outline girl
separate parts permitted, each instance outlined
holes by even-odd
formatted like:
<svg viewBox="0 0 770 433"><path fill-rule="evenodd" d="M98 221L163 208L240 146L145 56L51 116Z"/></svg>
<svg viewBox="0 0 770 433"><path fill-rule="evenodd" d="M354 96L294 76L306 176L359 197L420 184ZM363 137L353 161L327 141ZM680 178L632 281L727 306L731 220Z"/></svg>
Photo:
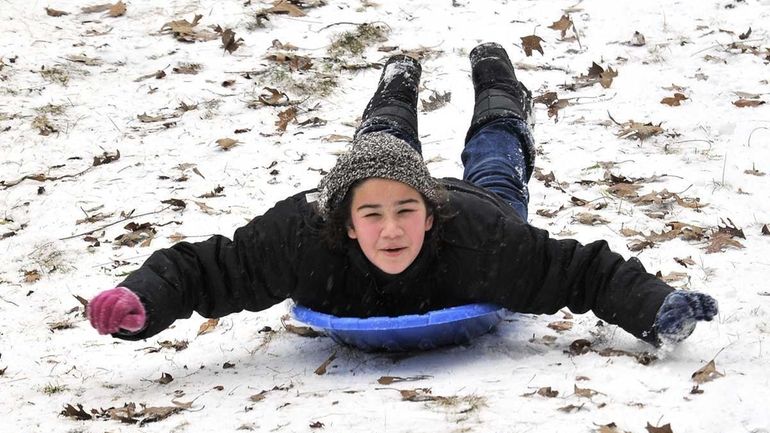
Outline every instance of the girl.
<svg viewBox="0 0 770 433"><path fill-rule="evenodd" d="M463 180L432 178L423 162L417 132L417 96L421 67L415 59L403 55L390 58L385 66L376 91L366 108L350 150L341 157L315 190L300 193L282 201L235 232L233 240L218 235L199 243L182 242L157 252L115 288L100 293L88 305L88 320L101 333L128 340L147 339L195 311L206 317L220 317L243 310L260 311L289 298L308 308L333 315L363 317L414 314L475 302L494 303L515 312L552 314L565 307L578 314L591 310L597 317L653 344L681 341L691 334L698 320L711 320L717 313L717 301L704 293L676 291L648 272L636 258L626 260L610 250L603 240L584 245L572 240L553 240L546 231L527 225L528 182L533 171L535 150L527 121L531 111L531 94L516 78L506 51L499 44L487 43L475 47L470 54L476 104L462 157L464 168Z"/></svg>

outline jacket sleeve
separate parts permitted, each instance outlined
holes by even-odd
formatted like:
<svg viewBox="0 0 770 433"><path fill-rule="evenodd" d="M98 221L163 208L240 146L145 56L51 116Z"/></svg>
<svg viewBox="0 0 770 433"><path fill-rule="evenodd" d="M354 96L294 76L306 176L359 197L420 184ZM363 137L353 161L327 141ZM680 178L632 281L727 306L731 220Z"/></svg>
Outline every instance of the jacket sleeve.
<svg viewBox="0 0 770 433"><path fill-rule="evenodd" d="M626 260L620 255L611 251L605 241L597 241L584 245L574 240L552 240L547 231L524 224L509 222L504 225L503 232L504 241L501 247L499 280L500 284L507 282L503 290L498 289L498 301L505 307L517 312L553 314L565 306L575 313L583 313L590 310L599 318L611 324L615 324L642 340L654 343L657 339L653 326L657 312L665 297L674 290L655 276L648 273L637 258Z"/></svg>
<svg viewBox="0 0 770 433"><path fill-rule="evenodd" d="M148 338L164 330L177 319L190 317L193 311L211 319L244 310L257 311L265 309L287 298L296 281L292 257L297 257L298 233L302 226L302 216L298 209L298 198L292 197L279 203L263 215L255 218L245 226L236 230L232 240L218 234L205 241L195 243L181 242L169 248L156 251L120 284L137 293L144 305L147 313L147 325L137 334L114 334L115 337L131 340Z"/></svg>

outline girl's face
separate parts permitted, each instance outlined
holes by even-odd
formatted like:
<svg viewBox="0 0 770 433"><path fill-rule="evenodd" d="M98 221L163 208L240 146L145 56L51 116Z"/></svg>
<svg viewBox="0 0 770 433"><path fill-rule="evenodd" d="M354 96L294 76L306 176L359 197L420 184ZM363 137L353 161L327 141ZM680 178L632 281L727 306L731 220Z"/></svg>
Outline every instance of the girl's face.
<svg viewBox="0 0 770 433"><path fill-rule="evenodd" d="M379 178L371 178L364 181L353 190L351 213L351 224L347 232L350 239L356 239L367 259L384 272L390 274L397 274L405 270L417 257L424 242L425 232L431 229L434 217L427 215L426 205L420 193L412 187L397 181Z"/></svg>

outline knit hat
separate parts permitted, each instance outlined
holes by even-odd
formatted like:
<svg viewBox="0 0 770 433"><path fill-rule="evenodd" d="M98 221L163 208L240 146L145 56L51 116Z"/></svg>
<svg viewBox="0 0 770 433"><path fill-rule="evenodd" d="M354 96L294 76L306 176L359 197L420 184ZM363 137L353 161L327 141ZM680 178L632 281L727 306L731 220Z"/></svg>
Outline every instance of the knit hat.
<svg viewBox="0 0 770 433"><path fill-rule="evenodd" d="M440 199L437 182L430 174L420 154L406 142L388 133L376 132L361 135L355 138L350 149L339 157L336 164L319 183L319 209L323 216L327 216L340 205L352 184L359 180L373 177L389 179L404 183L418 191L431 203L438 203Z"/></svg>

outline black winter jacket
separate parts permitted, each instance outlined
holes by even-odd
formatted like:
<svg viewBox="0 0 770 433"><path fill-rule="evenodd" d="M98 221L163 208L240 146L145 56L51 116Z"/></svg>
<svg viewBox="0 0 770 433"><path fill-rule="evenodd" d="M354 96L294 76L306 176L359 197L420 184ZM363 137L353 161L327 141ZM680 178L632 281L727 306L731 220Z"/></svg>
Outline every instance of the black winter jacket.
<svg viewBox="0 0 770 433"><path fill-rule="evenodd" d="M487 191L457 179L440 179L448 192L449 219L429 232L422 251L407 269L393 278L387 278L367 260L355 241L351 240L345 252L334 252L320 239L324 221L317 213L313 202L307 203L307 191L279 202L271 209L237 230L232 240L219 235L198 243L182 242L154 253L121 284L137 293L146 308L148 319L147 327L138 334L114 336L132 340L147 338L165 329L177 319L190 317L194 310L205 317L220 317L243 310L260 311L289 298L309 308L334 315L363 317L422 313L431 310L475 302L495 303L515 312L552 314L565 307L576 313L591 311L606 322L618 325L638 338L651 342L657 340L652 324L663 300L673 289L646 271L637 259L626 260L609 250L605 240L582 245L575 240L552 240L546 231L527 225L509 206Z"/></svg>

